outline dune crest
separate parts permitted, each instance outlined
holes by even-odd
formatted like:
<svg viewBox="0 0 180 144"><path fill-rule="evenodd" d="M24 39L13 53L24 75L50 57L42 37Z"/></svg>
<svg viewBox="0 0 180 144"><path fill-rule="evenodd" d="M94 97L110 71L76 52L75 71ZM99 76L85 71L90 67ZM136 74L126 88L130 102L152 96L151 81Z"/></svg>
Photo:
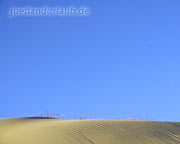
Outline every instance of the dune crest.
<svg viewBox="0 0 180 144"><path fill-rule="evenodd" d="M162 122L150 121L116 120L71 120L49 119L22 118L14 118L10 119L0 119L0 144L180 144L180 122Z"/></svg>

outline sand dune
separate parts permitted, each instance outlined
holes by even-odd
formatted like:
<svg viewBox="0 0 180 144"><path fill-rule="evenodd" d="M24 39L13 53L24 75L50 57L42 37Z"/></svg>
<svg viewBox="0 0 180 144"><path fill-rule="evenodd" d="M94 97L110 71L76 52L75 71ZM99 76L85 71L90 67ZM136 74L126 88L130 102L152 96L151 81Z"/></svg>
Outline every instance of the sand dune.
<svg viewBox="0 0 180 144"><path fill-rule="evenodd" d="M0 119L0 144L180 144L180 123L176 122L165 122L145 121L141 121L109 120L70 120L48 119L22 118L13 118L11 119Z"/></svg>

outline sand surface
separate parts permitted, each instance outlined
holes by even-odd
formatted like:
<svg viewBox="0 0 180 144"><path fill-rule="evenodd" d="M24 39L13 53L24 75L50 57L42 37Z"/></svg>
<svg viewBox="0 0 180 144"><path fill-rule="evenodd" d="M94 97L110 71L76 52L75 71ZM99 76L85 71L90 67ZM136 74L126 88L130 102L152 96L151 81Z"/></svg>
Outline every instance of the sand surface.
<svg viewBox="0 0 180 144"><path fill-rule="evenodd" d="M131 121L121 120L71 120L49 119L22 118L14 118L10 119L0 119L0 144L180 144L180 122L166 122L144 121L137 121L129 120Z"/></svg>

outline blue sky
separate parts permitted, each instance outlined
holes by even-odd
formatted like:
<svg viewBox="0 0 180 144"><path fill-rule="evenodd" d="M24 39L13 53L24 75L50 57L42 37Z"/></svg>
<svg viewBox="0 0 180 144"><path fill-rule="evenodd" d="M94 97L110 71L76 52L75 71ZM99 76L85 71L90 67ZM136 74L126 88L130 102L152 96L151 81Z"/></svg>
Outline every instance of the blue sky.
<svg viewBox="0 0 180 144"><path fill-rule="evenodd" d="M49 112L55 114L59 113L68 118L78 118L81 114L93 118L103 118L116 119L128 117L133 117L146 119L176 121L180 121L179 105L180 97L180 40L180 0L108 0L104 1L80 0L73 1L69 0L0 0L0 102L0 118L6 117L27 116L44 112ZM8 9L15 6L20 7L31 6L33 7L48 6L52 7L57 6L65 7L72 6L76 7L85 6L89 7L92 11L90 16L82 17L53 16L45 17L18 17L8 18Z"/></svg>

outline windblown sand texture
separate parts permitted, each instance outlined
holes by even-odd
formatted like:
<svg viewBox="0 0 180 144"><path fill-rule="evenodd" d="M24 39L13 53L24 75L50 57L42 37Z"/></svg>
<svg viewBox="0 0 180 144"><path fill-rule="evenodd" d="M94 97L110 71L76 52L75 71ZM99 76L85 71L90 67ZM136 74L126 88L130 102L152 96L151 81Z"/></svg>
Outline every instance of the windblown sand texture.
<svg viewBox="0 0 180 144"><path fill-rule="evenodd" d="M13 118L9 119L0 119L0 144L180 144L180 122L169 122L147 121L121 120L68 120L52 119L30 118Z"/></svg>

